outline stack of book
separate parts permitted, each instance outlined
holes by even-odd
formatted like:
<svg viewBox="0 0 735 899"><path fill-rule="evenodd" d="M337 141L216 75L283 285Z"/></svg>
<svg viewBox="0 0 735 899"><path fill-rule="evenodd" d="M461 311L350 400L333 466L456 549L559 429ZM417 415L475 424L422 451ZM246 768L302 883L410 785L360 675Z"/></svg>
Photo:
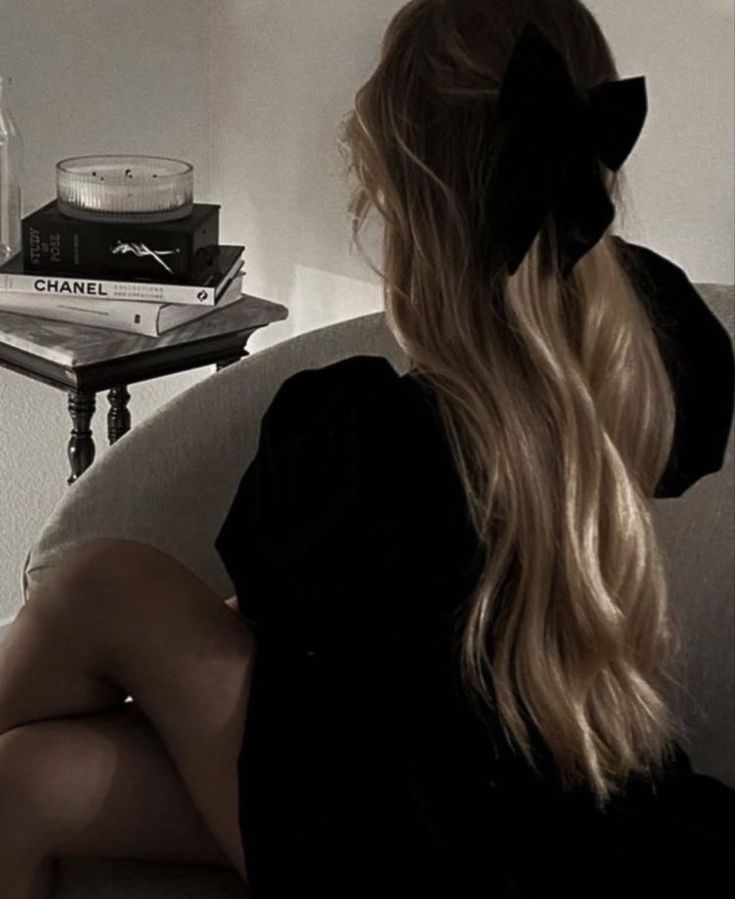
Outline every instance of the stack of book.
<svg viewBox="0 0 735 899"><path fill-rule="evenodd" d="M22 219L22 251L0 266L0 311L157 337L173 329L241 300L245 246L219 244L219 204L195 204L191 215L177 221L133 225L80 220L61 214L55 199Z"/></svg>

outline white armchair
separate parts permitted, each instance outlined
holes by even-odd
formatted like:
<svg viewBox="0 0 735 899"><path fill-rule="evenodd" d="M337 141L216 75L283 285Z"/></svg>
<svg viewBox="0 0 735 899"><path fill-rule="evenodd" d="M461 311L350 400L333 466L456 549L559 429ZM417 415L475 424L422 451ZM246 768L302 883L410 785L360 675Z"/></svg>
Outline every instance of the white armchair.
<svg viewBox="0 0 735 899"><path fill-rule="evenodd" d="M283 380L300 369L320 367L347 356L362 354L383 355L403 374L409 363L387 328L382 312L310 332L251 356L201 382L173 400L111 447L68 491L52 513L27 556L21 575L23 597L34 582L48 574L72 545L102 535L152 543L182 561L224 598L236 592L212 545L243 472L255 453L259 419ZM680 499L654 501L654 513L667 554L673 607L682 616L687 642L682 676L686 689L675 697L691 728L691 743L686 746L696 771L709 774L735 787L735 674L733 661L735 574L733 556L735 514L733 507L733 433L724 469L698 483ZM105 861L65 862L59 896L65 899L207 899L248 896L235 874L222 869ZM735 291L731 285L695 285L723 324L732 332Z"/></svg>

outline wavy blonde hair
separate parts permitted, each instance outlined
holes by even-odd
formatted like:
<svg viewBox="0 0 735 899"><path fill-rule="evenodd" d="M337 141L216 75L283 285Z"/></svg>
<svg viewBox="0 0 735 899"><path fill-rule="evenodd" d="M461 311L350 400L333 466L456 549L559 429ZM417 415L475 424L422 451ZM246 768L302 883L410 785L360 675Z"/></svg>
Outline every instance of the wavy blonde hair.
<svg viewBox="0 0 735 899"><path fill-rule="evenodd" d="M663 340L645 302L646 279L620 240L609 233L580 261L566 283L558 272L554 224L549 218L517 273L510 278L487 234L496 141L494 111L505 67L525 21L533 20L563 56L576 85L589 88L619 78L612 53L593 15L577 0L412 0L395 15L385 34L380 62L340 124L339 147L357 183L350 204L354 243L383 282L387 324L413 363L414 374L432 387L486 561L475 590L462 611L455 645L466 695L479 714L493 713L510 745L537 771L533 740L541 740L565 789L590 787L600 808L623 789L629 774L648 776L665 765L686 729L666 702L665 681L675 682L670 667L682 643L669 608L663 559L649 505L672 448L676 398L656 339ZM377 209L383 222L384 273L367 260L359 236L370 209ZM599 166L618 209L622 204L622 176Z"/></svg>

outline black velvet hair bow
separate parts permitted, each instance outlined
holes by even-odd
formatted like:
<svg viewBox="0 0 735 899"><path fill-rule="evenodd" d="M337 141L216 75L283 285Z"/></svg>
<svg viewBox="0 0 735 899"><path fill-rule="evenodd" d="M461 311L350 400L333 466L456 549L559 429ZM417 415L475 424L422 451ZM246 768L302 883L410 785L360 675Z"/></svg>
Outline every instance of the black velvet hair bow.
<svg viewBox="0 0 735 899"><path fill-rule="evenodd" d="M511 276L516 272L549 214L554 216L559 246L559 266L566 279L580 258L597 244L615 217L615 208L602 179L599 162L611 170L618 170L632 151L642 131L648 111L645 77L638 77L600 84L590 90L576 89L563 58L533 22L526 23L507 67L498 102L498 117L503 144L500 151L491 213L497 229L496 237Z"/></svg>

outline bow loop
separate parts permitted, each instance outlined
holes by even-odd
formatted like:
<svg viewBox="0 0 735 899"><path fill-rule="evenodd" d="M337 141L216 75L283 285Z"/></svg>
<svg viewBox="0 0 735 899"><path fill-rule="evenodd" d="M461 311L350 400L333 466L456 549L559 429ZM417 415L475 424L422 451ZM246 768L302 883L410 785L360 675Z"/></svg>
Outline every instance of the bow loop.
<svg viewBox="0 0 735 899"><path fill-rule="evenodd" d="M629 156L640 135L648 112L645 77L601 84L589 90L575 87L562 56L532 22L526 23L508 64L498 99L498 117L501 131L502 149L498 157L495 199L499 212L495 214L496 237L511 275L515 273L549 215L555 216L560 269L566 278L581 257L596 245L614 219L615 209L600 174L599 163L616 172Z"/></svg>
<svg viewBox="0 0 735 899"><path fill-rule="evenodd" d="M600 84L591 90L591 127L595 136L596 152L600 159L607 168L613 171L619 170L631 153L641 134L648 112L648 105L645 78L641 76L614 82Z"/></svg>

